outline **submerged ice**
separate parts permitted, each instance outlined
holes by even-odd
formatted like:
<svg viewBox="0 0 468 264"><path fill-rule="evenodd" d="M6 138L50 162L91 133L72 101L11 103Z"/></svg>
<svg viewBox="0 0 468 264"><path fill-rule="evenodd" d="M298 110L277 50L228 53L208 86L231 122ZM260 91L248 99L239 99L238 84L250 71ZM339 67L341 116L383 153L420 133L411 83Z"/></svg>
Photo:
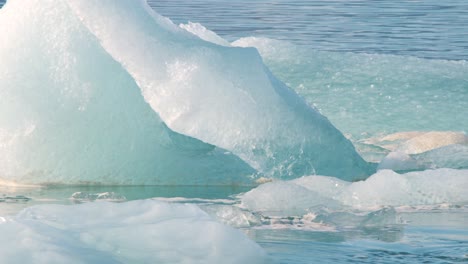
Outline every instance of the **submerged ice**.
<svg viewBox="0 0 468 264"><path fill-rule="evenodd" d="M33 183L178 184L249 184L256 175L283 178L291 178L315 173L335 176L350 180L365 178L372 169L355 151L354 147L332 124L271 74L255 49L220 46L201 40L150 10L144 1L33 1L10 0L0 11L0 82L2 102L0 106L0 177L19 182Z"/></svg>

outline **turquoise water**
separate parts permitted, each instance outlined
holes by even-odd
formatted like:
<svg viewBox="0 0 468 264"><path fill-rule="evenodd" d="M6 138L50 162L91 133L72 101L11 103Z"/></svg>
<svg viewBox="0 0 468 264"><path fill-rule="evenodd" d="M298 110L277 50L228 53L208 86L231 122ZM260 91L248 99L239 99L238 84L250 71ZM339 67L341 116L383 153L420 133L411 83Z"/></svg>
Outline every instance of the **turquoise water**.
<svg viewBox="0 0 468 264"><path fill-rule="evenodd" d="M0 13L0 158L0 244L15 244L0 248L0 263L149 263L317 263L464 263L468 261L468 124L468 25L468 4L463 1L260 1L199 0L195 1L147 1L152 9L175 22L176 26L155 14L151 16L139 1L85 0L62 1L12 0ZM204 42L179 27L187 30L209 42Z"/></svg>

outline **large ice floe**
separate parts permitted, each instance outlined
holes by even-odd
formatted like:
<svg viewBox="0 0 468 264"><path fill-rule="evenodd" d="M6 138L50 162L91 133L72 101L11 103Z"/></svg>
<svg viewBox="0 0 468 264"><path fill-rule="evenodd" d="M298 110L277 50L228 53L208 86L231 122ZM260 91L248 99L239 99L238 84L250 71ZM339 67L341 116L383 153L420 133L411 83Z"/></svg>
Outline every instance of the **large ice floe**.
<svg viewBox="0 0 468 264"><path fill-rule="evenodd" d="M3 245L0 249L0 263L150 263L267 263L266 254L259 246L250 240L241 232L215 221L195 205L172 204L151 200L141 200L123 203L97 202L71 206L59 205L46 205L27 208L14 217L0 217L0 226L1 240Z"/></svg>
<svg viewBox="0 0 468 264"><path fill-rule="evenodd" d="M0 178L23 183L108 184L250 184L257 175L287 179L312 174L331 175L350 180L362 179L371 173L371 168L356 152L352 144L323 116L272 75L255 49L220 46L204 41L150 10L145 1L75 0L68 1L10 0L0 11L0 99Z"/></svg>

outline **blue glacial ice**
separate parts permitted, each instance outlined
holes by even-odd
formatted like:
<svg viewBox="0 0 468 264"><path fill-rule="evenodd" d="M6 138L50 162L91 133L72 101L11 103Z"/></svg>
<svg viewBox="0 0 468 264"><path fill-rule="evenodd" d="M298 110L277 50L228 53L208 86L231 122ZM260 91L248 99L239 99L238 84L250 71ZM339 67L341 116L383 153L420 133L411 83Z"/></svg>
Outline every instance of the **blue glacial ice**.
<svg viewBox="0 0 468 264"><path fill-rule="evenodd" d="M356 152L353 145L323 116L272 75L255 49L220 46L204 41L150 10L145 1L65 1L11 0L0 11L0 99L0 177L7 180L26 183L93 184L250 184L258 176L290 178L313 174L332 175L348 180L363 179L373 170Z"/></svg>

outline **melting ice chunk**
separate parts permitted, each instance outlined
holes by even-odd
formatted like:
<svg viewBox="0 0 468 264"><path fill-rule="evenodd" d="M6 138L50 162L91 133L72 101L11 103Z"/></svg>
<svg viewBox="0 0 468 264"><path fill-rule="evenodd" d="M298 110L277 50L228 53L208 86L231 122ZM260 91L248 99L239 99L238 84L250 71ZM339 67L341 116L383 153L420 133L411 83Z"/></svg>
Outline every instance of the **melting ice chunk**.
<svg viewBox="0 0 468 264"><path fill-rule="evenodd" d="M47 205L30 207L7 221L0 221L0 243L7 246L0 247L0 263L201 263L266 263L266 256L263 250L239 231L215 221L195 205L170 204L152 200L143 200L121 203L88 203L68 206L60 205Z"/></svg>
<svg viewBox="0 0 468 264"><path fill-rule="evenodd" d="M371 210L388 206L407 206L449 204L457 205L461 204L465 206L468 202L468 170L439 169L399 174L389 170L381 170L364 181L351 183L338 180L334 178L321 176L311 176L289 181L278 181L264 184L248 192L241 196L242 206L254 212L260 212L265 215L281 216L302 215L312 212L318 212L323 209L342 210Z"/></svg>
<svg viewBox="0 0 468 264"><path fill-rule="evenodd" d="M80 192L76 192L72 194L71 199L76 202L80 202L99 201L105 201L122 202L126 200L126 197L117 193L112 192L94 193Z"/></svg>

